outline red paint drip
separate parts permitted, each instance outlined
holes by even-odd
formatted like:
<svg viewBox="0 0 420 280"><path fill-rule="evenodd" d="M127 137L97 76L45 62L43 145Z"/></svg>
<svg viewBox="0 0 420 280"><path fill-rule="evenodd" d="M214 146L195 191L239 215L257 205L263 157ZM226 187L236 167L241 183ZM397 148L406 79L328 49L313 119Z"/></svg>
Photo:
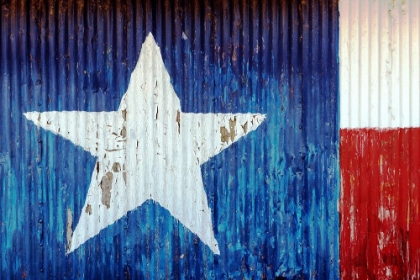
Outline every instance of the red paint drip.
<svg viewBox="0 0 420 280"><path fill-rule="evenodd" d="M420 167L420 128L382 130L374 129L341 129L340 158L341 169L340 228L340 257L341 275L343 279L399 279L418 278L420 274L420 226L419 207L420 193L419 189Z"/></svg>

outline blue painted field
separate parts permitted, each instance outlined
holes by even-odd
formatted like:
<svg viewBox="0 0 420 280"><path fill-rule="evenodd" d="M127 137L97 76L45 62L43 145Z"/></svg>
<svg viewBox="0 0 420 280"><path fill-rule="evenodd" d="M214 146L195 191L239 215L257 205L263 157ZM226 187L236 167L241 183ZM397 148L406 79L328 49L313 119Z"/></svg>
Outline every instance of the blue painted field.
<svg viewBox="0 0 420 280"><path fill-rule="evenodd" d="M43 278L146 278L150 279L185 278L299 278L335 279L339 277L339 216L336 208L339 194L338 151L338 1L201 1L135 1L117 4L112 1L71 1L64 3L49 1L5 1L0 8L0 126L0 216L1 274L5 279L18 278L38 279ZM117 109L138 59L142 44L150 31L162 51L163 59L184 112L205 113L260 113L268 115L261 126L201 166L204 186L212 213L215 236L219 244L220 255L216 255L162 207L150 200L98 234L72 253L66 255L66 230L70 212L73 230L83 208L96 159L69 141L39 128L24 118L23 113L30 111L111 111Z"/></svg>

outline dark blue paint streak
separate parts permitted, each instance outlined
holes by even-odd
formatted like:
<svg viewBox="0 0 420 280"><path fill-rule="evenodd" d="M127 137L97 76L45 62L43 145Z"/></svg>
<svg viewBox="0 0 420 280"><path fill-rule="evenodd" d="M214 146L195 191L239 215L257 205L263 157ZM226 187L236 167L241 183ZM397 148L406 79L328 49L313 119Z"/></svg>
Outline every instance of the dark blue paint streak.
<svg viewBox="0 0 420 280"><path fill-rule="evenodd" d="M1 273L5 279L26 276L30 279L53 278L228 278L272 278L276 276L330 279L338 278L339 223L337 209L338 191L338 20L337 1L204 1L200 5L192 1L151 1L118 2L110 1L70 1L57 4L52 1L3 1L0 11L0 61L1 123L0 148ZM216 237L222 253L217 257L164 209L151 200L111 226L70 255L65 256L67 208L73 212L74 227L82 210L95 160L82 149L61 138L39 129L24 119L22 113L28 111L71 110L108 111L117 109L139 55L144 38L151 31L161 48L164 61L185 112L255 112L267 114L267 119L258 129L202 166L203 178L214 221ZM186 41L182 37L182 31L189 37Z"/></svg>

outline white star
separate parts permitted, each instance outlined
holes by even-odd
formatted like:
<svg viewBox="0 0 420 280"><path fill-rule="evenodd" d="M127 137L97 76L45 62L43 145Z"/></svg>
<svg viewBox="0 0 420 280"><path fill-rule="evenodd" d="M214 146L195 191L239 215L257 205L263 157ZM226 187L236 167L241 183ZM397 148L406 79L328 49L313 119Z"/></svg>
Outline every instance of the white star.
<svg viewBox="0 0 420 280"><path fill-rule="evenodd" d="M198 236L215 254L219 254L219 248L213 232L211 214L202 180L200 165L251 131L256 129L264 119L266 115L256 114L195 114L182 112L179 100L170 82L170 77L165 67L158 46L150 33L143 44L138 62L132 74L127 91L122 98L118 111L106 112L65 111L37 112L24 113L25 117L41 127L65 138L89 152L97 158L90 185L82 213L68 245L68 253L72 252L103 229L139 206L147 200L152 199L166 209L187 228Z"/></svg>

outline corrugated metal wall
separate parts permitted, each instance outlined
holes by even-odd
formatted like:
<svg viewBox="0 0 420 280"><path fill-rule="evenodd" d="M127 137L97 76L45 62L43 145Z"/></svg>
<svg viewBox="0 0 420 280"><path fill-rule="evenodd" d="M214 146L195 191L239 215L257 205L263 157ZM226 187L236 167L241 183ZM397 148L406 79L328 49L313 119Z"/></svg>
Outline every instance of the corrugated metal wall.
<svg viewBox="0 0 420 280"><path fill-rule="evenodd" d="M154 1L1 1L0 14L0 126L0 198L1 275L6 278L145 278L149 279L178 278L255 278L294 277L335 279L339 276L338 157L338 1L299 1ZM82 215L95 210L85 206L93 172L99 169L96 158L72 142L34 125L44 119L22 114L26 112L66 111L109 112L118 110L149 32L154 35L183 113L246 113L265 114L266 118L257 129L202 165L200 169L220 255L216 255L203 241L157 202L148 200L68 254L68 240ZM115 178L122 165L113 165L112 175L106 173L101 182ZM81 120L68 119L69 125L77 130L86 124ZM183 200L187 192L172 194L174 201ZM101 200L105 206L111 202L102 194ZM189 172L178 177L189 177Z"/></svg>
<svg viewBox="0 0 420 280"><path fill-rule="evenodd" d="M406 1L342 0L340 4L340 110L341 142L340 148L341 168L341 199L340 262L342 279L416 279L420 277L420 219L419 215L420 153L420 79L419 30L420 2L416 0Z"/></svg>

